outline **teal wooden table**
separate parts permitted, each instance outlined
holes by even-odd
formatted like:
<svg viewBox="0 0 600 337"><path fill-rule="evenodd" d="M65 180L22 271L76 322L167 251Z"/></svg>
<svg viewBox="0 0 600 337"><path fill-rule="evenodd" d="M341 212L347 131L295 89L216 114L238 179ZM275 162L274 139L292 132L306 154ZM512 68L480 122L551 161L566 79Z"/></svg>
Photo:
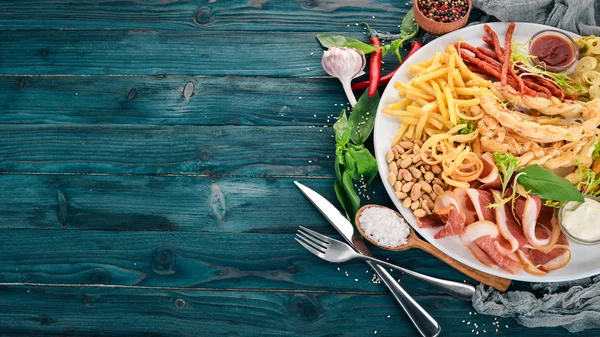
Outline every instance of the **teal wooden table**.
<svg viewBox="0 0 600 337"><path fill-rule="evenodd" d="M415 336L415 330L383 286L372 281L373 274L361 261L336 266L315 258L292 240L298 225L306 225L332 235L334 230L291 183L297 179L335 201L332 124L346 100L340 85L322 72L317 32L337 33L367 39L355 24L366 19L375 28L394 32L409 7L404 0L247 0L49 1L5 0L0 3L0 221L0 336ZM453 299L410 278L401 277L406 289L441 323L444 336L498 335L503 336L565 336L565 329L525 329L511 320L474 314L470 304ZM462 275L421 251L390 253L375 249L375 254L422 273L463 281ZM378 180L371 195L374 203L391 204ZM389 59L388 70L396 65Z"/></svg>

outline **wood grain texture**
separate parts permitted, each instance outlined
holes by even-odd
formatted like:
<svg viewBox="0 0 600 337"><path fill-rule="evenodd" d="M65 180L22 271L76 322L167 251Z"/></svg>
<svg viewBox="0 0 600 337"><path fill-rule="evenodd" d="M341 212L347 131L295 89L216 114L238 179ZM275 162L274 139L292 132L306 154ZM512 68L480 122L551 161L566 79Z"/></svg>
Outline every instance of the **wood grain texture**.
<svg viewBox="0 0 600 337"><path fill-rule="evenodd" d="M189 291L185 290L173 291L36 287L3 287L0 292L4 305L0 309L0 332L13 336L43 335L48 336L121 336L125 337L242 336L331 336L416 336L414 329L391 297L383 295L325 294L306 293L299 291L290 293ZM566 336L567 331L561 328L549 329L528 329L520 327L510 319L499 319L501 327L498 334L492 326L493 316L469 316L470 307L468 303L441 296L415 297L441 325L443 336L474 336L473 323L478 323L480 335L508 336L535 335L550 337ZM461 323L462 319L472 324Z"/></svg>
<svg viewBox="0 0 600 337"><path fill-rule="evenodd" d="M309 225L330 233L335 232L323 217L297 189L293 181L298 180L317 191L337 205L333 187L334 178L318 179L294 178L207 177L203 176L193 177L171 176L162 177L142 176L66 175L0 175L0 199L1 229L73 229L80 230L212 232L233 233L294 233L299 225ZM377 180L374 184L376 194L371 194L371 201L386 204L390 203L382 184Z"/></svg>
<svg viewBox="0 0 600 337"><path fill-rule="evenodd" d="M103 285L160 288L198 288L247 290L307 290L319 292L335 292L386 293L384 285L372 283L373 273L363 261L354 261L342 264L332 264L316 257L295 242L293 234L236 233L170 232L134 232L54 230L49 231L15 230L2 230L0 250L3 258L0 262L0 285L14 284ZM434 276L460 281L469 279L449 267L440 265L438 260L420 251L393 253L373 249L375 255L411 269ZM409 292L416 295L442 294L435 289L400 273L394 272Z"/></svg>
<svg viewBox="0 0 600 337"><path fill-rule="evenodd" d="M388 295L316 294L299 292L285 293L244 292L241 299L238 292L186 291L159 291L111 289L5 287L0 292L5 305L0 310L0 331L13 336L29 336L34 333L50 336L142 336L146 337L171 336L377 336L415 336L415 331L397 305ZM471 310L468 303L441 296L419 297L415 299L424 306L441 325L443 336L471 336L477 335L563 337L569 333L562 328L523 328L510 319L498 318L498 333L493 325L495 321L492 316L468 315ZM600 330L587 330L582 336L595 336Z"/></svg>
<svg viewBox="0 0 600 337"><path fill-rule="evenodd" d="M247 31L242 34L224 31L98 31L5 31L0 31L0 75L159 75L303 77L325 76L321 63L322 48L316 39L314 32L273 32ZM344 31L344 34L367 41L367 37L361 33L362 28L357 32Z"/></svg>
<svg viewBox="0 0 600 337"><path fill-rule="evenodd" d="M167 77L149 76L36 76L32 77L10 76L0 76L0 123L7 124L30 123L44 124L63 123L104 124L219 125L253 125L274 126L297 125L316 126L317 130L334 122L329 116L339 114L346 99L338 79L324 78L290 79L284 78L171 76Z"/></svg>
<svg viewBox="0 0 600 337"><path fill-rule="evenodd" d="M335 30L366 20L379 29L398 30L398 25L407 10L406 0L339 0L333 1L311 0L262 0L240 1L231 0L217 1L196 0L192 1L171 0L159 1L140 1L118 2L106 0L96 1L89 0L69 1L62 0L49 2L36 0L30 1L9 0L3 1L0 13L0 29L17 29L21 30L38 29L90 29L90 20L93 20L94 29L101 30L128 29L169 30L183 30L282 31L309 31L313 32ZM33 5L39 14L32 21L31 12Z"/></svg>
<svg viewBox="0 0 600 337"><path fill-rule="evenodd" d="M97 125L70 124L66 125L34 125L14 124L0 126L0 137L8 141L0 143L0 171L7 172L85 173L134 174L194 174L267 176L333 176L334 140L331 127L321 130L304 126L271 127L253 126L195 126Z"/></svg>

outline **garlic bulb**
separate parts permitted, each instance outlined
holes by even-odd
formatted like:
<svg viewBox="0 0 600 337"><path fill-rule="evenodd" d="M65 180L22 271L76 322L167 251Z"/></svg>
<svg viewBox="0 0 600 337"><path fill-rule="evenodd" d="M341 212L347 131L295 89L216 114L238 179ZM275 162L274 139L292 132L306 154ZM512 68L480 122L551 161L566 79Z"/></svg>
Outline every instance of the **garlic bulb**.
<svg viewBox="0 0 600 337"><path fill-rule="evenodd" d="M356 99L351 88L351 80L364 74L363 70L366 65L366 60L365 56L362 52L352 48L342 47L333 47L325 51L322 58L322 67L328 74L339 79L342 84L347 97L352 107L356 104Z"/></svg>

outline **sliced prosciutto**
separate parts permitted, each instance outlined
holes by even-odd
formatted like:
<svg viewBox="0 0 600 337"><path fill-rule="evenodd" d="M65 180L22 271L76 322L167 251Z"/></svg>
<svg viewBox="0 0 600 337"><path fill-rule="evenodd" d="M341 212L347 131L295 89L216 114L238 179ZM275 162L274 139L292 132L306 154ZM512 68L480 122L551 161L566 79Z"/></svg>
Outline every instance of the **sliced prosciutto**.
<svg viewBox="0 0 600 337"><path fill-rule="evenodd" d="M517 253L524 266L525 270L533 274L542 275L546 274L548 271L558 269L564 267L571 260L571 252L566 237L561 232L555 246L549 252L545 252L528 247L522 247Z"/></svg>
<svg viewBox="0 0 600 337"><path fill-rule="evenodd" d="M520 221L524 235L529 245L538 250L547 251L551 250L556 243L560 234L560 229L557 221L553 214L554 210L549 207L542 207L540 198L529 195L525 198L521 197L516 200L515 205L516 213Z"/></svg>
<svg viewBox="0 0 600 337"><path fill-rule="evenodd" d="M508 255L516 252L521 247L527 243L527 240L524 234L521 226L513 214L511 203L507 203L502 206L496 207L495 212L496 223L498 227L501 236L506 240L506 244L504 245L499 242L495 243L496 247L501 254ZM501 199L499 191L493 191L496 202L500 202Z"/></svg>
<svg viewBox="0 0 600 337"><path fill-rule="evenodd" d="M434 212L439 215L445 224L443 228L434 235L435 240L449 236L459 235L463 230L465 223L465 216L462 212L458 201L453 192L447 191L436 199L434 206Z"/></svg>
<svg viewBox="0 0 600 337"><path fill-rule="evenodd" d="M478 220L485 220L495 222L495 212L493 208L489 207L489 205L495 203L494 195L491 190L482 190L478 189L468 188L465 192L470 199L473 205L477 215Z"/></svg>
<svg viewBox="0 0 600 337"><path fill-rule="evenodd" d="M490 265L490 261L503 269L514 274L518 273L522 268L522 264L513 256L508 256L501 253L498 249L496 243L503 239L500 235L497 225L490 221L482 220L484 221L478 221L466 227L464 233L460 236L461 240L475 255L482 263ZM475 246L480 249L474 249Z"/></svg>
<svg viewBox="0 0 600 337"><path fill-rule="evenodd" d="M501 183L498 169L495 163L493 156L490 152L485 152L481 157L483 165L483 169L481 174L478 180L483 184L478 188L483 189L498 189L501 187Z"/></svg>
<svg viewBox="0 0 600 337"><path fill-rule="evenodd" d="M416 218L417 224L420 228L429 228L440 227L445 225L445 223L440 216L441 215L435 214L429 214L431 215L427 215L424 217L418 217Z"/></svg>
<svg viewBox="0 0 600 337"><path fill-rule="evenodd" d="M465 225L468 225L478 220L477 212L470 197L467 194L466 189L462 188L456 188L453 192L459 204L462 211L465 216Z"/></svg>

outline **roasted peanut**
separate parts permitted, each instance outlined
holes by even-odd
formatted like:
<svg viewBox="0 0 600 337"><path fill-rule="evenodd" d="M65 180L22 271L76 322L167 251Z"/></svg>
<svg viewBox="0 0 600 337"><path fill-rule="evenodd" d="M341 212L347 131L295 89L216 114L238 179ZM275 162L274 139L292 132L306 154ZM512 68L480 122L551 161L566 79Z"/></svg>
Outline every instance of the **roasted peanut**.
<svg viewBox="0 0 600 337"><path fill-rule="evenodd" d="M417 140L414 141L415 144L421 147L422 145L423 147L423 143L422 141L417 139Z"/></svg>
<svg viewBox="0 0 600 337"><path fill-rule="evenodd" d="M438 195L438 194L434 192L430 192L432 193L429 193L429 198L430 196L431 200L435 201L437 199Z"/></svg>
<svg viewBox="0 0 600 337"><path fill-rule="evenodd" d="M397 192L400 192L402 187L402 183L400 181L396 181L393 186L394 186L394 190Z"/></svg>
<svg viewBox="0 0 600 337"><path fill-rule="evenodd" d="M425 211L427 215L428 215L432 214L431 210L427 203L424 203L426 204L422 205L423 210Z"/></svg>
<svg viewBox="0 0 600 337"><path fill-rule="evenodd" d="M443 181L440 179L436 177L433 179L433 183L441 186L442 188L445 185Z"/></svg>
<svg viewBox="0 0 600 337"><path fill-rule="evenodd" d="M413 201L410 207L413 211L419 208L420 205L418 201L414 201L414 203Z"/></svg>
<svg viewBox="0 0 600 337"><path fill-rule="evenodd" d="M396 191L395 194L395 195L399 200L403 200L407 198L408 197L406 193L400 191Z"/></svg>
<svg viewBox="0 0 600 337"><path fill-rule="evenodd" d="M392 150L388 150L390 151L387 151L385 157L386 161L388 164L392 162L394 158L394 154Z"/></svg>
<svg viewBox="0 0 600 337"><path fill-rule="evenodd" d="M420 159L422 159L420 154L417 153L412 159L412 163L416 163L415 164L420 161L422 160Z"/></svg>
<svg viewBox="0 0 600 337"><path fill-rule="evenodd" d="M411 189L411 195L410 193L411 200L415 201L420 198L422 194L421 189L422 188L420 184L414 184L412 188Z"/></svg>
<svg viewBox="0 0 600 337"><path fill-rule="evenodd" d="M413 180L413 177L409 170L405 169L401 169L399 172L399 173L402 178L403 179L408 182Z"/></svg>
<svg viewBox="0 0 600 337"><path fill-rule="evenodd" d="M413 148L414 144L409 141L404 141L399 144L400 146L401 147L406 150Z"/></svg>
<svg viewBox="0 0 600 337"><path fill-rule="evenodd" d="M431 167L431 171L435 174L440 174L442 170L441 169L438 165L435 165Z"/></svg>
<svg viewBox="0 0 600 337"><path fill-rule="evenodd" d="M422 209L417 209L415 210L414 210L413 214L414 216L419 218L423 217L427 215L426 211Z"/></svg>
<svg viewBox="0 0 600 337"><path fill-rule="evenodd" d="M418 182L421 186L422 190L426 193L431 193L432 191L432 186L427 182L422 180Z"/></svg>
<svg viewBox="0 0 600 337"><path fill-rule="evenodd" d="M403 204L402 202L403 207L408 208L411 206L412 202L412 200L408 197L404 199Z"/></svg>
<svg viewBox="0 0 600 337"><path fill-rule="evenodd" d="M392 172L391 171L388 175L388 182L391 186L392 185L396 182L397 178L397 175Z"/></svg>
<svg viewBox="0 0 600 337"><path fill-rule="evenodd" d="M413 147L413 153L417 154L418 153L420 152L421 147L419 145L415 144Z"/></svg>
<svg viewBox="0 0 600 337"><path fill-rule="evenodd" d="M444 190L440 185L436 184L434 184L433 187L433 192L434 192L438 195L439 195L443 194Z"/></svg>
<svg viewBox="0 0 600 337"><path fill-rule="evenodd" d="M389 168L390 172L394 173L394 174L398 175L398 168L396 162L392 161L393 162L389 163Z"/></svg>
<svg viewBox="0 0 600 337"><path fill-rule="evenodd" d="M409 167L409 171L415 179L420 179L422 176L422 172L420 170L415 167Z"/></svg>
<svg viewBox="0 0 600 337"><path fill-rule="evenodd" d="M414 184L414 182L408 182L404 184L403 185L401 191L405 193L406 193L410 192Z"/></svg>
<svg viewBox="0 0 600 337"><path fill-rule="evenodd" d="M392 150L393 154L393 158L394 160L398 160L400 156L399 152L395 149L397 148L393 148Z"/></svg>
<svg viewBox="0 0 600 337"><path fill-rule="evenodd" d="M435 175L431 172L426 172L424 175L424 177L427 182L431 182L433 179L434 181Z"/></svg>
<svg viewBox="0 0 600 337"><path fill-rule="evenodd" d="M408 158L403 159L400 164L400 167L404 169L408 168L412 163L412 159L410 157L406 157Z"/></svg>
<svg viewBox="0 0 600 337"><path fill-rule="evenodd" d="M396 144L398 145L395 145L393 149L396 149L397 150L399 154L403 154L405 152L405 148L404 150L400 145Z"/></svg>

